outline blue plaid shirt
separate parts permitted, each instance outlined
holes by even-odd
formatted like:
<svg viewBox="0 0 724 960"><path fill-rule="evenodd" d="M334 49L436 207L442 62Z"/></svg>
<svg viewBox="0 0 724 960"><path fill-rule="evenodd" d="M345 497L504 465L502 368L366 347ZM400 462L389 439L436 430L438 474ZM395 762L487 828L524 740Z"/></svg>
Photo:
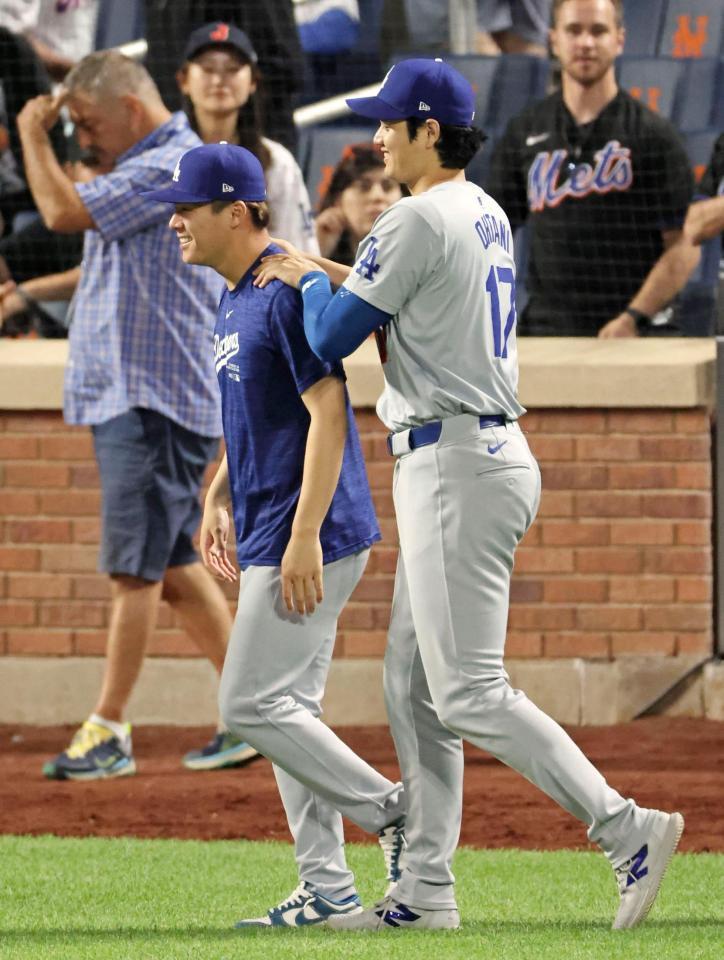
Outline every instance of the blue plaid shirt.
<svg viewBox="0 0 724 960"><path fill-rule="evenodd" d="M72 424L100 424L137 406L155 410L196 433L213 437L221 435L220 397L214 367L213 338L216 310L224 282L209 268L183 264L176 234L168 228L171 206L140 198L138 190L166 187L181 153L201 143L183 113L177 113L119 158L113 172L75 186L97 228L85 232L83 262L70 333L70 356L65 379L65 419Z"/></svg>

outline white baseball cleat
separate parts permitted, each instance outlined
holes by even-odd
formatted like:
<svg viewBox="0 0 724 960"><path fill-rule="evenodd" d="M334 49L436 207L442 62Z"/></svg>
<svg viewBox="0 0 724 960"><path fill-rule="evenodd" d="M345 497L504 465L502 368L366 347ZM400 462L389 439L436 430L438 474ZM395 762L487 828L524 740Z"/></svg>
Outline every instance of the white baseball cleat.
<svg viewBox="0 0 724 960"><path fill-rule="evenodd" d="M620 904L613 925L613 929L627 929L635 927L645 919L653 904L668 865L676 849L684 829L684 819L680 813L669 814L656 810L651 830L644 845L628 860L615 870L620 896Z"/></svg>
<svg viewBox="0 0 724 960"><path fill-rule="evenodd" d="M373 907L356 914L338 915L327 917L327 926L334 931L376 931L392 929L433 930L458 929L461 924L458 910L454 908L433 910L407 906L391 897L387 897Z"/></svg>

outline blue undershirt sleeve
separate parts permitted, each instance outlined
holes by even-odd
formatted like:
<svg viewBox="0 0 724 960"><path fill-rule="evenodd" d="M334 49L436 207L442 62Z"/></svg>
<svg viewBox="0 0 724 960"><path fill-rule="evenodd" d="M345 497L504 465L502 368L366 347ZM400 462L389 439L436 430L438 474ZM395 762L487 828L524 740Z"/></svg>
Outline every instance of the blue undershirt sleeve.
<svg viewBox="0 0 724 960"><path fill-rule="evenodd" d="M300 285L304 307L304 328L307 339L313 351L320 359L328 361L339 360L349 355L375 330L390 322L392 315L373 306L343 287L333 295L328 276L322 271L310 271L301 278Z"/></svg>

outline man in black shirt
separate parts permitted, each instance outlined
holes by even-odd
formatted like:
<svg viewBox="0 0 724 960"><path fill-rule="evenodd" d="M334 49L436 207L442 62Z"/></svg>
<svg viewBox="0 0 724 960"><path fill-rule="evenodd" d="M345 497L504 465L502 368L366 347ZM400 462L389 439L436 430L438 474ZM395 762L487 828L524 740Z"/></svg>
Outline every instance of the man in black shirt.
<svg viewBox="0 0 724 960"><path fill-rule="evenodd" d="M487 190L507 212L513 228L530 219L531 245L527 284L529 300L518 327L521 334L536 335L624 337L660 329L651 321L673 297L698 260L698 251L682 240L682 226L693 189L690 163L673 126L616 86L614 62L623 49L622 0L555 0L550 40L562 70L562 89L514 117L494 152Z"/></svg>

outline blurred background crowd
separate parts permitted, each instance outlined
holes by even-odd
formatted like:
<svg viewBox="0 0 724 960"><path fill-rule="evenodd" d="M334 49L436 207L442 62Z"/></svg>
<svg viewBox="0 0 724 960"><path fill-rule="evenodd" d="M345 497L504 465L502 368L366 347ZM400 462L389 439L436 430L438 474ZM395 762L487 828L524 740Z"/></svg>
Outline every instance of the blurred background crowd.
<svg viewBox="0 0 724 960"><path fill-rule="evenodd" d="M390 64L406 56L446 57L473 83L477 98L476 122L489 138L466 172L502 203L516 232L519 332L524 335L624 335L611 325L657 266L659 295L647 300L647 310L632 310L630 334L707 336L716 332L721 240L717 227L684 230L690 204L719 198L724 188L724 6L720 0L625 0L621 11L626 40L616 66L617 87L652 111L658 119L644 130L635 129L622 101L608 118L605 132L575 117L557 117L551 97L560 86L562 70L575 69L549 41L553 0L165 0L0 0L0 319L2 336L66 337L83 261L83 230L57 232L40 213L29 184L17 118L28 100L61 88L69 71L90 52L118 47L147 68L169 111L182 111L203 142L226 140L244 145L259 157L267 175L272 235L348 264L377 215L402 195L400 186L386 176L380 155L372 143L374 128L346 112L341 95L382 80ZM104 160L80 135L66 109L50 132L51 147L69 179L81 182L109 173L118 158ZM636 180L623 198L614 178L625 177L625 150L632 150ZM690 241L688 253L679 247L684 236ZM572 189L560 190L566 174Z"/></svg>

